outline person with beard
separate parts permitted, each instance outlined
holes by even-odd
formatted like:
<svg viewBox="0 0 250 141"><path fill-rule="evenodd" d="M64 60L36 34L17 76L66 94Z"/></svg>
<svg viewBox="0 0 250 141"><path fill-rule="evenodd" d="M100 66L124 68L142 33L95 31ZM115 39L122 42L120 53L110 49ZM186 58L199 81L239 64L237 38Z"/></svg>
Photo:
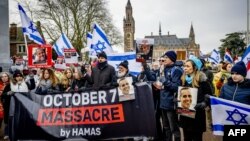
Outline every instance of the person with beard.
<svg viewBox="0 0 250 141"><path fill-rule="evenodd" d="M130 77L132 77L133 83L136 82L136 77L129 73L128 64L129 64L127 60L126 60L122 62L121 62L118 67L117 78Z"/></svg>
<svg viewBox="0 0 250 141"><path fill-rule="evenodd" d="M45 49L41 48L37 48L34 55L34 60L33 64L41 64L46 63L46 59L47 59L46 55L45 51L46 53Z"/></svg>
<svg viewBox="0 0 250 141"><path fill-rule="evenodd" d="M115 70L113 66L109 65L107 61L107 56L105 52L103 51L97 54L98 60L97 66L93 68L91 78L92 76L93 86L92 84L93 89L97 89L96 90L105 88L116 87L118 86L116 75L113 74L115 74Z"/></svg>

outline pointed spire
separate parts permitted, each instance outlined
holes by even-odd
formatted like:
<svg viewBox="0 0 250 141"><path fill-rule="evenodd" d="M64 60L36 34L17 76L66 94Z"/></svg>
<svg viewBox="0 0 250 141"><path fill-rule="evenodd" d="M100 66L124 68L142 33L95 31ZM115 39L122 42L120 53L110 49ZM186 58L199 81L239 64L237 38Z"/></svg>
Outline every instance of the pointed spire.
<svg viewBox="0 0 250 141"><path fill-rule="evenodd" d="M195 36L193 26L192 22L191 25L189 37L194 37Z"/></svg>
<svg viewBox="0 0 250 141"><path fill-rule="evenodd" d="M195 32L194 34L193 24L191 22L191 25L189 37L191 40L191 41L195 42Z"/></svg>
<svg viewBox="0 0 250 141"><path fill-rule="evenodd" d="M131 7L131 5L130 0L128 0L126 8L127 7Z"/></svg>
<svg viewBox="0 0 250 141"><path fill-rule="evenodd" d="M161 21L159 24L159 34L161 37Z"/></svg>

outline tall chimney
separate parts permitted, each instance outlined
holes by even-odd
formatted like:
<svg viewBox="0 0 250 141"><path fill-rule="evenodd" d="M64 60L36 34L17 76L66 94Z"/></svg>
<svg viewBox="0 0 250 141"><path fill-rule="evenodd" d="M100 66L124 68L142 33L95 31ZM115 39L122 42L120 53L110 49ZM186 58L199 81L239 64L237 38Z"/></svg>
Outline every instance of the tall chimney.
<svg viewBox="0 0 250 141"><path fill-rule="evenodd" d="M11 24L10 25L10 40L16 40L17 38L17 24L13 23Z"/></svg>

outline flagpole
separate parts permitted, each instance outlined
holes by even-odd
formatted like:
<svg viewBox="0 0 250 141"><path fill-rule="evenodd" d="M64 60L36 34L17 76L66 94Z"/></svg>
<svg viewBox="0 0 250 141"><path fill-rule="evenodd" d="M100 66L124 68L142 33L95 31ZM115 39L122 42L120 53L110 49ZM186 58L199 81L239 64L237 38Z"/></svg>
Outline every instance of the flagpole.
<svg viewBox="0 0 250 141"><path fill-rule="evenodd" d="M25 34L22 35L24 35L24 39L26 51L27 56L28 58L28 51L27 40Z"/></svg>
<svg viewBox="0 0 250 141"><path fill-rule="evenodd" d="M247 28L246 41L247 46L245 47L247 48L249 44L249 0L247 0Z"/></svg>

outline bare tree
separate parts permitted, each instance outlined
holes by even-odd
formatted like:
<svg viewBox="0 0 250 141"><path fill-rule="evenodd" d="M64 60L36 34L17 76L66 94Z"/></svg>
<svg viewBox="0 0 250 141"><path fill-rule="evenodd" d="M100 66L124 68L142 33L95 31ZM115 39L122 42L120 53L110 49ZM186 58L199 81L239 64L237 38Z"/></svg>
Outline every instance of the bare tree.
<svg viewBox="0 0 250 141"><path fill-rule="evenodd" d="M41 27L44 34L47 40L53 43L57 40L62 33L65 33L70 40L73 45L77 50L79 52L86 44L86 32L92 32L92 26L95 22L99 24L103 29L107 35L109 40L112 45L121 45L122 41L122 37L117 28L113 25L111 16L107 7L108 3L104 0L40 0L36 2L32 1L33 2L28 2L25 0L24 4L25 6L32 15L32 18L41 22Z"/></svg>

